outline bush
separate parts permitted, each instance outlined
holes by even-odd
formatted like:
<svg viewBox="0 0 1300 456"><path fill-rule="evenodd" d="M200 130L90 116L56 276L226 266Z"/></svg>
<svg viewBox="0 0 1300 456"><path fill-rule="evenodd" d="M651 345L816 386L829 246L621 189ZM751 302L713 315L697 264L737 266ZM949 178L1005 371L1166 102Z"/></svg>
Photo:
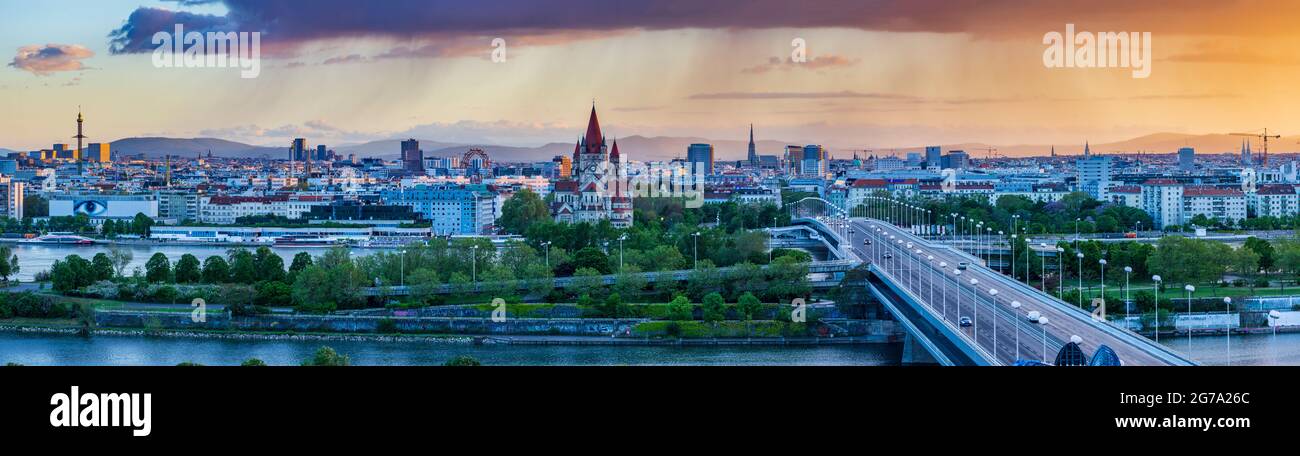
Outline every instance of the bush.
<svg viewBox="0 0 1300 456"><path fill-rule="evenodd" d="M386 334L394 334L398 332L397 326L394 320L389 318L385 318L379 320L377 324L376 331L377 333Z"/></svg>
<svg viewBox="0 0 1300 456"><path fill-rule="evenodd" d="M479 366L482 364L476 359L467 355L459 355L445 362L443 366Z"/></svg>
<svg viewBox="0 0 1300 456"><path fill-rule="evenodd" d="M684 296L678 295L668 306L668 319L678 321L686 321L693 320L693 307L687 298Z"/></svg>
<svg viewBox="0 0 1300 456"><path fill-rule="evenodd" d="M340 354L328 346L322 346L315 352L313 356L302 363L303 366L346 366L350 365L350 357Z"/></svg>
<svg viewBox="0 0 1300 456"><path fill-rule="evenodd" d="M725 320L725 302L720 293L714 292L706 295L703 300L703 318L705 321L714 322Z"/></svg>
<svg viewBox="0 0 1300 456"><path fill-rule="evenodd" d="M263 361L259 359L255 358L251 358L244 361L239 365L244 366L266 366L267 364Z"/></svg>

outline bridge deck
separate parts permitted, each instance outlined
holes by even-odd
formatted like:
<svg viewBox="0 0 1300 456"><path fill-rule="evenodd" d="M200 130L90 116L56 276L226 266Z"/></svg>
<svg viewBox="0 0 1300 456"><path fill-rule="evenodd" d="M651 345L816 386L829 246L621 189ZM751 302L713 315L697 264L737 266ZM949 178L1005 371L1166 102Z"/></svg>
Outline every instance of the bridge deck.
<svg viewBox="0 0 1300 456"><path fill-rule="evenodd" d="M926 241L890 224L871 219L853 219L853 231L849 246L858 257L884 268L906 288L926 300L931 312L956 325L963 316L972 319L972 326L961 328L964 334L995 355L1001 364L1010 364L1019 359L1035 359L1050 362L1059 348L1074 335L1082 338L1081 347L1091 355L1102 343L1112 348L1126 365L1190 365L1194 363L1169 349L1121 328L1092 320L1088 313L1058 301L1054 297L981 266L967 255L945 245ZM1037 311L1049 320L1047 326L1029 322L1026 317L1029 311ZM970 263L959 277L952 273L958 262ZM1023 305L1016 310L1010 305L1016 300ZM991 288L999 291L994 299L989 292ZM863 239L872 239L872 245L863 245ZM979 280L974 288L969 282L972 278ZM948 263L946 268L940 268L940 263ZM883 258L888 252L893 259ZM872 226L882 230L876 234Z"/></svg>

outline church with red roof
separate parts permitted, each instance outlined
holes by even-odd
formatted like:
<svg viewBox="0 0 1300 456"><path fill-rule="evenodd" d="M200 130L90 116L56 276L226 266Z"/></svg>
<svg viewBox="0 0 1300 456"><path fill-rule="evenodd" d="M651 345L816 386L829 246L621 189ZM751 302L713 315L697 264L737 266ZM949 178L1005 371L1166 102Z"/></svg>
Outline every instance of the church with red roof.
<svg viewBox="0 0 1300 456"><path fill-rule="evenodd" d="M614 227L623 228L633 226L632 193L627 190L626 165L620 153L616 139L609 145L601 130L596 110L593 103L585 135L576 142L572 158L572 173L571 178L555 182L551 211L556 221L571 223L587 222L596 223L602 220L609 220Z"/></svg>

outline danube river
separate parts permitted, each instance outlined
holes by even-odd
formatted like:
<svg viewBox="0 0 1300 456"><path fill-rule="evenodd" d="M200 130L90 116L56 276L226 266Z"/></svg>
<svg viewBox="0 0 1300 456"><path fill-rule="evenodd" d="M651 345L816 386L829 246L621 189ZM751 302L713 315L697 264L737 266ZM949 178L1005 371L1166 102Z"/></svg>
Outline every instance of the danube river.
<svg viewBox="0 0 1300 456"><path fill-rule="evenodd" d="M18 257L21 269L16 276L20 281L32 281L37 272L48 271L54 261L62 259L69 255L76 254L89 260L97 253L108 251L109 245L99 244L83 246L28 243L7 243ZM167 256L174 265L185 253L194 254L201 262L209 256L218 255L224 257L231 246L218 246L163 244L122 245L122 247L132 252L133 260L125 270L128 276L135 267L143 268L148 259L155 253L160 252ZM291 263L293 256L300 252L309 252L313 255L322 255L327 248L301 248L272 247L272 250L282 257L286 266ZM369 248L352 248L353 255L364 255L383 250ZM243 247L251 250L256 247Z"/></svg>
<svg viewBox="0 0 1300 456"><path fill-rule="evenodd" d="M893 365L900 361L901 346L879 344L819 346L714 346L706 347L515 345L494 344L482 345L428 341L389 342L369 341L319 341L241 340L101 335L88 338L63 334L0 332L0 364L12 362L28 365L172 365L188 361L206 365L236 365L249 358L257 358L273 365L297 365L322 345L327 345L350 357L353 365L438 365L457 355L470 355L486 365L821 365L854 366Z"/></svg>
<svg viewBox="0 0 1300 456"><path fill-rule="evenodd" d="M1270 334L1238 335L1232 337L1230 344L1225 336L1214 336L1192 337L1190 343L1187 337L1161 337L1161 343L1183 354L1204 365L1232 365L1255 366L1300 365L1300 333L1280 333L1275 336Z"/></svg>

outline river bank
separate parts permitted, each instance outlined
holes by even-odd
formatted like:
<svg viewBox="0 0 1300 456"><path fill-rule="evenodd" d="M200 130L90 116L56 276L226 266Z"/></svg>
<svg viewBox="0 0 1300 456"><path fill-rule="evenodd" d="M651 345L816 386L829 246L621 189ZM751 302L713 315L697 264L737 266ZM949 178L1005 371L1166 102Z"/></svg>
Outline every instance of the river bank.
<svg viewBox="0 0 1300 456"><path fill-rule="evenodd" d="M341 341L393 343L416 342L432 342L450 344L489 344L537 346L541 345L610 346L806 346L829 345L873 345L901 343L901 336L884 335L874 336L813 337L681 338L660 337L545 335L399 334L319 332L280 332L229 330L132 328L109 328L93 328L91 336L209 339L255 341L316 341L320 342ZM0 333L81 335L80 326L70 324L0 324Z"/></svg>
<svg viewBox="0 0 1300 456"><path fill-rule="evenodd" d="M353 365L411 366L420 365L440 365L457 356L470 356L489 366L609 366L624 365L725 366L774 366L778 365L863 366L898 365L901 359L901 344L737 345L687 345L669 344L614 346L609 345L510 343L467 343L460 339L445 339L400 336L386 341L368 335L354 339L332 336L329 340L306 336L273 340L207 337L152 337L133 332L131 336L96 333L93 337L83 337L68 331L0 331L0 364L15 363L30 366L172 366L185 362L207 365L235 366L253 357L272 365L298 365L324 344L350 358Z"/></svg>

